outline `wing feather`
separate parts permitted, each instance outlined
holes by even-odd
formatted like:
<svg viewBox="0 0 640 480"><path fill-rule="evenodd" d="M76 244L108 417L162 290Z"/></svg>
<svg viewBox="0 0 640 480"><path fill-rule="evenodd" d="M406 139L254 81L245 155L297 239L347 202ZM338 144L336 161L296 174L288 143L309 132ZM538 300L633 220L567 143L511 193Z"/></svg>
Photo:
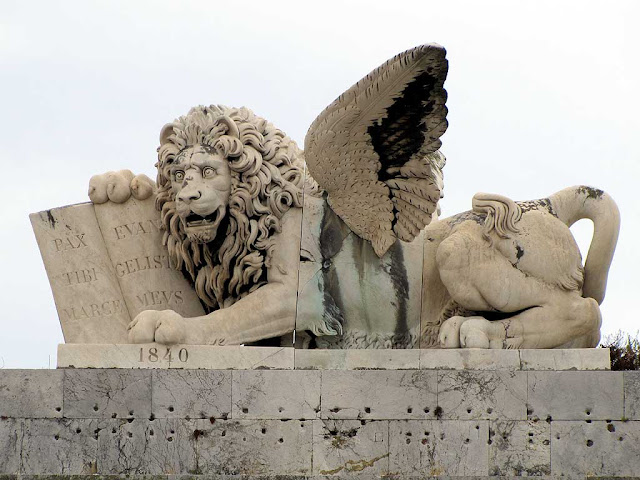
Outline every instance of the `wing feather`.
<svg viewBox="0 0 640 480"><path fill-rule="evenodd" d="M444 49L437 45L424 45L401 53L383 64L350 88L320 114L312 124L305 139L305 155L310 173L327 193L329 205L354 233L371 242L376 253L381 257L397 239L411 241L430 220L442 191L442 168L445 159L437 151L441 145L440 137L447 128L446 93L443 86L447 71L447 63Z"/></svg>

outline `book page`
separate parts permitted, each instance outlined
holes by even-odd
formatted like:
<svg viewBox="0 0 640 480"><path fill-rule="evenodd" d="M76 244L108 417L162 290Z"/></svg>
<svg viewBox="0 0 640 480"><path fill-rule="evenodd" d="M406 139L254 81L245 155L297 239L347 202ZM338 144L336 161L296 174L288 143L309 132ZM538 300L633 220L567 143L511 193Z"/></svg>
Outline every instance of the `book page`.
<svg viewBox="0 0 640 480"><path fill-rule="evenodd" d="M132 197L123 204L118 204L111 202L95 205L96 217L123 293L124 299L132 318L144 310L173 310L185 317L203 316L205 312L192 286L180 271L176 270L170 262L167 249L162 243L163 230L161 230L160 212L156 210L154 196L146 200L138 200Z"/></svg>
<svg viewBox="0 0 640 480"><path fill-rule="evenodd" d="M131 319L122 294L117 277L102 237L96 218L93 203L84 203L31 214L30 218L52 290L64 337L66 343L128 343L126 328Z"/></svg>

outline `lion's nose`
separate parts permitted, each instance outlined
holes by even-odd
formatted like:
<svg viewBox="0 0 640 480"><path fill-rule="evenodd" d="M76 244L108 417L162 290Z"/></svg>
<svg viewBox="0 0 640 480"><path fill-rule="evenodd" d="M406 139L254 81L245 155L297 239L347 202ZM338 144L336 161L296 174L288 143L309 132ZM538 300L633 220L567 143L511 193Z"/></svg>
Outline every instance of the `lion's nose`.
<svg viewBox="0 0 640 480"><path fill-rule="evenodd" d="M185 192L183 191L178 194L178 198L179 200L188 204L192 201L197 200L202 196L201 192L199 191Z"/></svg>

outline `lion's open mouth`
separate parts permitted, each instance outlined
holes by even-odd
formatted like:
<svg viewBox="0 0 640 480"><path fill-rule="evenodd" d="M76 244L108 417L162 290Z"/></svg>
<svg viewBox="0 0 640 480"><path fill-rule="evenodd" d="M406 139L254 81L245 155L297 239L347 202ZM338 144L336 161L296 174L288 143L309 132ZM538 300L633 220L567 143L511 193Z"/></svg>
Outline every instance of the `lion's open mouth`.
<svg viewBox="0 0 640 480"><path fill-rule="evenodd" d="M205 226L215 225L219 222L220 218L220 209L216 209L214 212L208 215L204 216L199 215L195 213L192 213L186 217L185 222L187 227L191 228Z"/></svg>

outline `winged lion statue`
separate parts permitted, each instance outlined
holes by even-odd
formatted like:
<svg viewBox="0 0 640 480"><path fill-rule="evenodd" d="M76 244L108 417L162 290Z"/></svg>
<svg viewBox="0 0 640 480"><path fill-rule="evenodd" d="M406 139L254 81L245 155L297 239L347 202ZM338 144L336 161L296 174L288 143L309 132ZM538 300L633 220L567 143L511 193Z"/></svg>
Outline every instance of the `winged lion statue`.
<svg viewBox="0 0 640 480"><path fill-rule="evenodd" d="M174 265L188 277L208 314L188 319L171 310L141 312L129 325L130 342L146 342L223 345L291 341L301 348L547 348L596 346L600 337L600 308L619 230L619 212L609 194L586 186L571 187L539 200L517 202L498 194L478 193L472 198L472 210L438 220L438 203L443 195L443 157L440 138L448 127L445 84L448 66L443 47L425 44L399 54L369 73L326 108L311 125L304 141L304 152L282 131L247 109L216 105L196 107L161 129L156 181L124 171L95 176L90 180L89 197L95 203L153 196L164 230L163 242ZM592 219L595 229L585 266L569 227L580 218Z"/></svg>

